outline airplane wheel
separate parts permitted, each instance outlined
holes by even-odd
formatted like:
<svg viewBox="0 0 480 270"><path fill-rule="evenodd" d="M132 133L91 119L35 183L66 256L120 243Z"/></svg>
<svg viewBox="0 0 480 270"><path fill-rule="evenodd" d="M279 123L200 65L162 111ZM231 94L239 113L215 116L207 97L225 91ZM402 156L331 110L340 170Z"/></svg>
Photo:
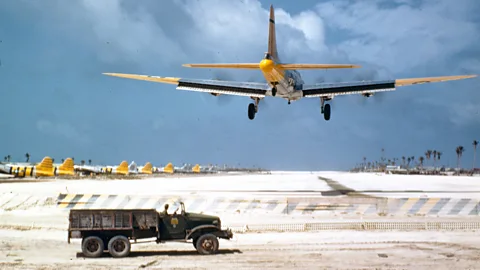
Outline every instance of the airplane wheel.
<svg viewBox="0 0 480 270"><path fill-rule="evenodd" d="M255 104L251 103L250 103L248 107L248 116L250 120L253 120L255 116L256 113L255 108Z"/></svg>
<svg viewBox="0 0 480 270"><path fill-rule="evenodd" d="M275 97L277 92L277 89L274 87L272 90L272 96Z"/></svg>
<svg viewBox="0 0 480 270"><path fill-rule="evenodd" d="M324 118L326 121L330 120L331 110L330 104L326 104L324 108Z"/></svg>

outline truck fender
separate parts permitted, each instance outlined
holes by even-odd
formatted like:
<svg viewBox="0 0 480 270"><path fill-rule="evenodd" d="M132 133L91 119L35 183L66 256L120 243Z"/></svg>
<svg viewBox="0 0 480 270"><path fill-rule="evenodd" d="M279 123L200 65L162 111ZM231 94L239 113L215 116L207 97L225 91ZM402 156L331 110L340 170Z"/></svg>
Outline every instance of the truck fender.
<svg viewBox="0 0 480 270"><path fill-rule="evenodd" d="M220 229L216 226L214 225L201 225L194 228L186 235L185 240L188 240L192 234L193 235L196 232L203 229L213 229L217 231Z"/></svg>

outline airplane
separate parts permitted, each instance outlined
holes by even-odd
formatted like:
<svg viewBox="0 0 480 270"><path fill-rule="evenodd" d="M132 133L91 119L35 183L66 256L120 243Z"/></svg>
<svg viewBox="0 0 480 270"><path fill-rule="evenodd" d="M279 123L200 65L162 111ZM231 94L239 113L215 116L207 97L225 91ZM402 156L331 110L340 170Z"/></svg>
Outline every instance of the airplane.
<svg viewBox="0 0 480 270"><path fill-rule="evenodd" d="M120 166L107 166L100 169L101 173L110 174L115 174L128 175L129 171L129 166L127 162L128 161L123 161L118 165Z"/></svg>
<svg viewBox="0 0 480 270"><path fill-rule="evenodd" d="M277 51L274 8L271 4L270 9L268 36L268 49L260 63L228 63L186 64L182 66L196 68L224 68L239 69L260 70L267 83L232 81L180 78L118 73L102 73L105 75L131 79L142 80L176 85L176 89L209 93L215 96L228 95L247 96L255 101L248 106L248 117L252 121L258 111L259 102L267 96L276 97L286 99L289 103L305 98L320 98L321 111L326 121L330 121L331 111L331 105L325 103L337 96L359 94L369 97L378 92L393 91L398 87L419 84L464 79L476 77L478 75L468 75L432 77L374 81L361 81L338 83L305 84L298 70L353 68L359 68L359 65L341 64L305 64L285 63L281 62Z"/></svg>
<svg viewBox="0 0 480 270"><path fill-rule="evenodd" d="M36 177L51 176L55 176L55 170L53 166L53 159L47 156L42 159L42 161L36 165L30 164L7 164L0 166L0 170L8 174L14 175L18 177L34 176Z"/></svg>

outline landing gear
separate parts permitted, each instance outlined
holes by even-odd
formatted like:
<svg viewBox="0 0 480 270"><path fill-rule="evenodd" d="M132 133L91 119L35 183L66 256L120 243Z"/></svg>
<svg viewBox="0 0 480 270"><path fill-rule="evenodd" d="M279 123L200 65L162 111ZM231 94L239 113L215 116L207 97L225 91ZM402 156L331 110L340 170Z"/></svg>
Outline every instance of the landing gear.
<svg viewBox="0 0 480 270"><path fill-rule="evenodd" d="M325 101L330 99L324 98L322 96L321 101L321 113L324 114L324 118L327 122L328 121L330 120L331 112L331 108L330 104L325 104Z"/></svg>
<svg viewBox="0 0 480 270"><path fill-rule="evenodd" d="M250 120L252 120L254 119L256 114L258 111L258 104L260 100L259 98L253 98L255 101L255 103L250 103L248 107L248 116Z"/></svg>
<svg viewBox="0 0 480 270"><path fill-rule="evenodd" d="M277 92L277 91L276 87L273 87L272 90L272 96L275 97Z"/></svg>

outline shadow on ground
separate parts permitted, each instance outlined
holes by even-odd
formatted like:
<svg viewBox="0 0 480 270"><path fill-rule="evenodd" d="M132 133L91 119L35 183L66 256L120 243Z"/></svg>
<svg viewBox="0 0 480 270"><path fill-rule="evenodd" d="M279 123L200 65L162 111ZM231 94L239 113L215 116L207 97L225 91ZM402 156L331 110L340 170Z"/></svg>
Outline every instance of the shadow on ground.
<svg viewBox="0 0 480 270"><path fill-rule="evenodd" d="M131 251L128 257L140 257L161 256L197 256L195 255L202 256L195 250L162 250L160 251ZM228 254L243 253L238 249L223 249L218 251L216 255L224 255ZM83 253L79 252L76 255L77 258L86 258ZM111 259L111 255L107 252L106 252L100 257L103 258L110 257Z"/></svg>

